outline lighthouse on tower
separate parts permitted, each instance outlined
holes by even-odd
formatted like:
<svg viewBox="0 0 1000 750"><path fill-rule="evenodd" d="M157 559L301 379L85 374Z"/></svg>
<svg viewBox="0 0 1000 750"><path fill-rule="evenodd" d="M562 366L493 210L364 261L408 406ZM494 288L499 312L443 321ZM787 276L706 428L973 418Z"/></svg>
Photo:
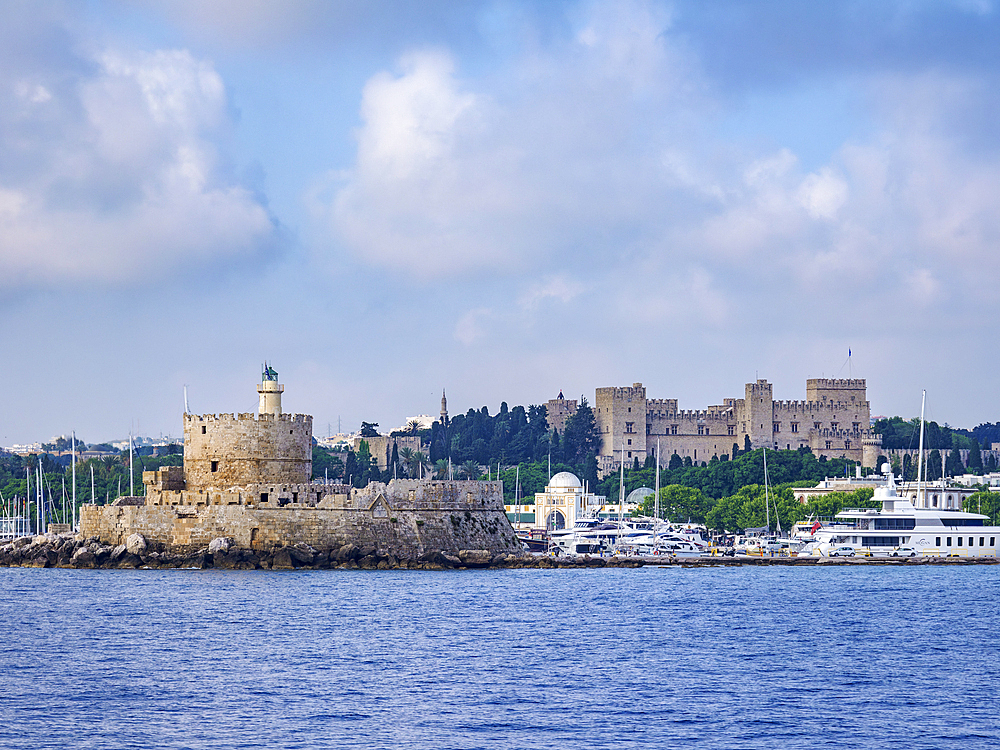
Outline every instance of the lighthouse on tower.
<svg viewBox="0 0 1000 750"><path fill-rule="evenodd" d="M284 387L278 383L278 373L265 362L262 373L262 382L256 387L259 394L259 408L258 412L260 415L269 414L277 416L282 414L281 405L281 395Z"/></svg>

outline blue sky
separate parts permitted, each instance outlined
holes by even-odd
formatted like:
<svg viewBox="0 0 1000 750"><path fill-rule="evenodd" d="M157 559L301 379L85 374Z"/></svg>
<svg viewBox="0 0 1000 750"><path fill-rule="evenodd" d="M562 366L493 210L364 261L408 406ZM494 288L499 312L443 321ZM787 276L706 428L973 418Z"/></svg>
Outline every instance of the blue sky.
<svg viewBox="0 0 1000 750"><path fill-rule="evenodd" d="M314 414L317 433L370 420L392 428L416 413L436 413L443 386L452 410L543 402L560 392L592 398L595 387L643 382L650 397L679 398L681 408L702 408L742 394L744 382L767 377L779 399L802 399L806 377L866 377L874 414L915 415L926 387L930 418L962 427L997 420L997 244L1000 239L1000 27L994 2L543 2L93 1L5 3L0 10L0 338L9 390L0 428L0 444L41 440L73 430L91 443L128 434L178 434L186 384L193 412L251 411L262 360L272 361L286 386L286 409Z"/></svg>

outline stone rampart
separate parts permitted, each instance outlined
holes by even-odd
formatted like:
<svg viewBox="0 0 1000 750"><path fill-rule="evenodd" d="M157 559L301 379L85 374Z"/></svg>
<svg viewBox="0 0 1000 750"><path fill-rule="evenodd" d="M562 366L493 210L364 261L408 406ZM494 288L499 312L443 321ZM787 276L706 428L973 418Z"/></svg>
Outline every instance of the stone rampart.
<svg viewBox="0 0 1000 750"><path fill-rule="evenodd" d="M147 541L175 551L206 547L214 538L229 537L242 548L264 550L304 543L324 552L347 545L370 546L401 558L416 558L432 549L452 554L464 549L485 549L494 553L519 551L520 546L504 511L501 482L395 480L386 485L377 482L348 494L326 494L313 506L289 503L225 504L165 504L121 507L107 506L82 506L80 536L98 538L106 545L121 545L133 533L141 534Z"/></svg>

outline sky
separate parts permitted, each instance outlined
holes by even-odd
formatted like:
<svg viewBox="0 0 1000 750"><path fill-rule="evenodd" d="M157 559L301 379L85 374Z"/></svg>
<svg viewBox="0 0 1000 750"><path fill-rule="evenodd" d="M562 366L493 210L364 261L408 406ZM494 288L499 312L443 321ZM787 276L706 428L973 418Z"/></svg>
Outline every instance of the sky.
<svg viewBox="0 0 1000 750"><path fill-rule="evenodd" d="M314 434L356 430L363 419L393 429L415 414L437 414L443 388L451 411L542 403L558 395L594 399L595 388L643 382L649 398L677 398L682 409L700 409L744 394L744 383L767 378L778 400L803 399L807 377L866 377L872 415L916 416L926 388L929 419L963 428L1000 420L997 297L1000 280L1000 9L993 0L663 1L393 0L99 0L0 4L0 348L7 386L0 421L0 445L41 441L74 431L85 442L181 433L185 385L192 413L254 412L262 362L272 363L285 387L284 410L314 415Z"/></svg>

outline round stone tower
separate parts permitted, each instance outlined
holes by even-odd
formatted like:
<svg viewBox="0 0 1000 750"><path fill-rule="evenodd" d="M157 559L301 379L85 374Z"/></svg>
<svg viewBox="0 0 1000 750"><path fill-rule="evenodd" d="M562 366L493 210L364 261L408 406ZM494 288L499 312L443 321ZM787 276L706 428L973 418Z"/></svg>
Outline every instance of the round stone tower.
<svg viewBox="0 0 1000 750"><path fill-rule="evenodd" d="M875 434L862 438L862 466L866 468L874 468L879 471L881 467L876 467L876 461L881 453L882 445L882 435Z"/></svg>
<svg viewBox="0 0 1000 750"><path fill-rule="evenodd" d="M277 416L282 414L281 405L281 395L284 387L277 382L278 373L265 363L262 375L262 382L256 387L259 394L259 408L258 412L260 415L269 414Z"/></svg>
<svg viewBox="0 0 1000 750"><path fill-rule="evenodd" d="M281 413L280 399L283 387L277 383L277 372L265 366L263 382L257 388L260 398L260 414L184 415L184 479L187 490L267 484L301 484L310 482L312 467L312 416Z"/></svg>

